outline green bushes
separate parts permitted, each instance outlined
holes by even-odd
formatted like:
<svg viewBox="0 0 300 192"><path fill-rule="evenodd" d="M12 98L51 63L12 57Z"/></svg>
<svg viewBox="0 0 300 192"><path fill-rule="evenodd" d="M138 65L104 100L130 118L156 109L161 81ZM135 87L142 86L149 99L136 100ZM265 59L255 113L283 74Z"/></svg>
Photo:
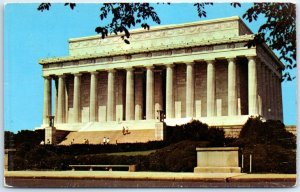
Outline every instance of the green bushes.
<svg viewBox="0 0 300 192"><path fill-rule="evenodd" d="M210 146L224 146L224 144L225 138L223 129L221 129L213 127L209 128L207 124L204 124L197 120L195 120L190 123L178 126L167 126L166 129L166 142L169 144L174 143L185 140L202 141L208 141L210 142Z"/></svg>
<svg viewBox="0 0 300 192"><path fill-rule="evenodd" d="M296 172L296 152L295 150L287 149L277 145L259 144L251 146L246 146L243 151L244 157L244 170L245 172L249 172L249 157L251 153L252 155L252 172L255 173L287 173L291 174L291 173L295 174Z"/></svg>
<svg viewBox="0 0 300 192"><path fill-rule="evenodd" d="M193 122L180 126L166 128L167 138L165 141L156 141L145 143L119 144L117 145L87 145L79 144L67 146L35 145L32 143L24 143L19 146L13 162L13 169L17 170L26 169L44 169L65 170L69 169L68 165L73 164L136 164L138 170L147 171L192 171L195 166L196 160L196 147L207 146L223 146L224 140L224 131L216 128L208 128L208 126L198 121L193 121ZM155 152L147 156L129 156L107 155L105 153L136 151L152 150L154 149L159 149Z"/></svg>
<svg viewBox="0 0 300 192"><path fill-rule="evenodd" d="M244 169L247 173L249 170L249 155L252 154L252 172L257 173L296 173L296 137L291 133L285 130L284 124L279 121L271 120L264 122L258 117L256 118L251 118L246 122L241 131L238 139L229 144L229 146L236 146L242 148L242 152L245 158L244 163L245 168Z"/></svg>
<svg viewBox="0 0 300 192"><path fill-rule="evenodd" d="M285 130L284 125L279 121L269 121L263 122L258 118L250 118L242 128L239 139L224 139L224 130L216 128L210 128L197 120L185 125L172 127L166 127L166 140L146 143L119 144L117 145L76 145L66 146L36 145L31 142L27 142L20 144L12 162L14 170L33 170L37 169L42 170L48 169L57 170L69 170L69 164L135 164L138 171L160 171L183 172L192 172L197 163L196 151L196 147L217 147L224 146L224 142L228 146L235 146L240 147L244 157L244 171L249 172L249 155L252 154L253 161L252 172L257 173L296 173L296 137ZM143 156L106 155L105 153L135 151L152 150L156 148L156 152Z"/></svg>
<svg viewBox="0 0 300 192"><path fill-rule="evenodd" d="M43 139L44 141L44 131L42 130L35 131L27 130L20 130L22 131L18 131L18 133L14 134L14 133L9 131L5 131L4 137L5 142L4 145L5 149L10 148L16 148L26 142L27 143L31 145L38 145Z"/></svg>
<svg viewBox="0 0 300 192"><path fill-rule="evenodd" d="M261 121L260 117L256 117L258 118L250 118L243 127L240 133L239 139L238 141L241 145L246 144L252 144L250 143L257 144L255 143L274 145L279 145L285 148L290 148L295 149L296 147L296 138L293 134L286 131L284 124L280 121L273 120L269 120L265 122Z"/></svg>
<svg viewBox="0 0 300 192"><path fill-rule="evenodd" d="M205 147L210 143L206 141L195 141L185 140L174 144L173 144L162 149L156 151L156 152L149 155L144 158L140 158L140 161L137 161L137 169L140 171L156 171L179 172L192 172L196 164L197 160L196 151L196 147Z"/></svg>

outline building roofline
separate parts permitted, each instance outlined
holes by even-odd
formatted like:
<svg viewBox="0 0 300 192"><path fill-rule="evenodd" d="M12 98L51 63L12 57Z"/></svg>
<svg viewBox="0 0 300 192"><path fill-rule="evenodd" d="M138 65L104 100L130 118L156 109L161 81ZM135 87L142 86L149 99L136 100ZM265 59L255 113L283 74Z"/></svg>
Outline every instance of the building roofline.
<svg viewBox="0 0 300 192"><path fill-rule="evenodd" d="M162 30L166 30L170 29L181 28L192 26L203 25L215 23L218 23L226 21L237 21L253 34L252 30L251 30L239 16L234 16L230 17L222 18L206 20L191 22L179 24L161 25L151 27L151 30L146 30L142 28L139 28L130 30L130 34L135 34L151 32ZM61 60L76 60L79 58L77 57L71 56L67 56L65 57L59 57L55 58L43 59L39 60L40 65L41 64L61 62ZM262 46L273 58L279 65L283 70L285 66L279 59L275 54L269 47L269 46L264 43L263 42ZM69 43L89 40L99 39L101 35L92 35L94 36L90 36L75 38L71 38L69 39ZM118 35L112 34L105 38L112 38L117 36L121 36L120 34ZM90 55L86 57L102 57L104 56L96 55ZM124 54L131 54L129 53L121 53ZM120 55L118 54L113 54L116 55ZM82 57L81 55L80 58Z"/></svg>
<svg viewBox="0 0 300 192"><path fill-rule="evenodd" d="M177 28L181 28L198 25L202 25L214 23L217 23L225 21L230 21L239 20L243 22L244 23L240 18L239 16L233 16L231 17L230 17L214 19L199 21L185 23L179 24L161 25L151 27L151 29L150 30L146 30L142 28L140 28L129 30L131 34L136 34L140 33L151 32L161 30L173 29ZM71 38L69 39L69 43L71 42L75 42L89 40L99 39L100 37L99 33L98 35L89 36L76 38ZM111 37L122 36L120 35L110 34L107 38L113 38ZM249 29L247 26L246 27Z"/></svg>
<svg viewBox="0 0 300 192"><path fill-rule="evenodd" d="M285 65L281 62L277 56L272 50L266 43L263 43L262 46L268 53L269 54L270 54L273 59L278 63L282 70L283 69L285 68Z"/></svg>
<svg viewBox="0 0 300 192"><path fill-rule="evenodd" d="M248 30L251 31L249 32L253 34L253 32L245 23L241 18L239 18L239 22Z"/></svg>

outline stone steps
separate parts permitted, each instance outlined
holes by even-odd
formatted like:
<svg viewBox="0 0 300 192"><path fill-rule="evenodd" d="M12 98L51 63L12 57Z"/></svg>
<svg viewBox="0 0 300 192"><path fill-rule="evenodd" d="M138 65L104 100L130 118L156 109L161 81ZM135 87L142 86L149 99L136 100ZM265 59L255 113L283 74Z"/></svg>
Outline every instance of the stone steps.
<svg viewBox="0 0 300 192"><path fill-rule="evenodd" d="M130 134L123 135L122 130L114 131L89 131L83 132L85 131L77 132L70 132L66 137L59 145L70 145L74 138L74 144L83 144L85 143L85 139L88 139L90 145L91 144L102 144L103 142L103 138L108 136L110 141L109 144L124 143L147 142L156 140L155 137L155 129L145 129L143 130L129 130Z"/></svg>

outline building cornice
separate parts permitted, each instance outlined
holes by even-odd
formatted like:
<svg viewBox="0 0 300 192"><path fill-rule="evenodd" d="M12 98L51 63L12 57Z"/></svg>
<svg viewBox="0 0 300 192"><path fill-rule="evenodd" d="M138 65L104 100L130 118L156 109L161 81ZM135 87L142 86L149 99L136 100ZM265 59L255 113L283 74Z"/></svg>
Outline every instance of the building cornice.
<svg viewBox="0 0 300 192"><path fill-rule="evenodd" d="M104 57L108 57L122 55L129 55L133 54L149 52L156 51L169 50L181 48L187 48L199 46L207 46L212 45L225 44L241 42L246 42L252 39L253 39L253 35L242 35L244 36L240 36L224 39L218 39L205 41L186 44L178 43L180 44L174 44L171 46L167 46L155 47L152 49L148 49L136 51L132 51L128 50L116 52L99 54L92 55L72 56L59 57L43 59L40 59L39 62L42 66L44 64L59 63L73 61L83 60L88 59L94 59Z"/></svg>

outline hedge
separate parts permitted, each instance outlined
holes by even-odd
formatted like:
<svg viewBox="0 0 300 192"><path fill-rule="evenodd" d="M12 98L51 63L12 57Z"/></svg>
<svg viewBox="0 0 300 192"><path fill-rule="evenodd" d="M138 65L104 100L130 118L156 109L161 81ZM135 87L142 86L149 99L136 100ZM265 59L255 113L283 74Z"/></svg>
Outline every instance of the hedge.
<svg viewBox="0 0 300 192"><path fill-rule="evenodd" d="M249 172L249 155L252 154L253 160L252 173L296 173L296 137L285 130L284 125L279 121L268 121L264 122L259 118L250 118L243 127L239 138L235 139L231 138L225 139L223 130L216 128L210 128L205 124L195 121L185 125L166 128L166 140L146 143L119 144L117 145L84 145L58 146L44 145L46 146L35 145L31 143L24 143L19 145L18 149L13 158L12 165L14 170L69 170L68 165L73 164L135 164L137 167L137 171L160 171L183 172L192 172L197 163L196 151L196 147L225 146L239 146L244 157L244 171ZM156 152L145 156L106 155L105 153L135 151L152 150L156 148Z"/></svg>

